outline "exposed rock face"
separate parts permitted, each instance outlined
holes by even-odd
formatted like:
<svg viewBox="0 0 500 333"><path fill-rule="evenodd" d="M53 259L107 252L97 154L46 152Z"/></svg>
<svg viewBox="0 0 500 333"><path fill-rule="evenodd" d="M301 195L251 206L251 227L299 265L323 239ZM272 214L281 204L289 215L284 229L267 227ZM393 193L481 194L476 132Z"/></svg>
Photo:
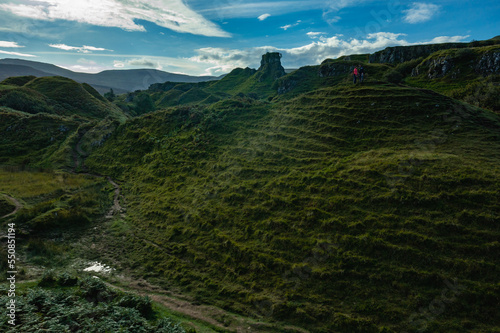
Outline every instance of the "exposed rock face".
<svg viewBox="0 0 500 333"><path fill-rule="evenodd" d="M418 66L412 70L412 76L416 76L420 75L423 68L427 69L427 78L432 79L443 77L451 73L451 72L455 66L453 59L449 56L445 57L441 57L429 60Z"/></svg>
<svg viewBox="0 0 500 333"><path fill-rule="evenodd" d="M427 60L412 70L412 76L417 76L425 73L429 79L434 79L446 76L453 78L457 78L461 73L461 68L464 69L464 64L469 68L474 70L478 74L485 76L500 74L500 50L494 50L477 57L471 51L472 58L465 60L463 55L447 56L439 57ZM460 51L468 50L466 48Z"/></svg>
<svg viewBox="0 0 500 333"><path fill-rule="evenodd" d="M286 79L281 82L280 83L278 87L278 94L283 94L288 92L292 90L297 86L298 82L297 80L291 79Z"/></svg>
<svg viewBox="0 0 500 333"><path fill-rule="evenodd" d="M408 61L422 57L426 57L435 52L441 50L445 49L458 48L463 48L469 45L466 43L448 43L444 44L419 45L413 46L405 46L389 47L383 50L370 55L369 60L370 63L400 63Z"/></svg>
<svg viewBox="0 0 500 333"><path fill-rule="evenodd" d="M478 62L475 68L476 73L486 76L500 73L500 51L496 51L494 52L489 52L484 54Z"/></svg>
<svg viewBox="0 0 500 333"><path fill-rule="evenodd" d="M258 70L259 76L259 80L262 81L266 79L270 79L275 80L285 75L285 71L281 63L281 54L276 52L270 53L268 52L262 56L261 65Z"/></svg>
<svg viewBox="0 0 500 333"><path fill-rule="evenodd" d="M329 77L343 75L351 73L354 67L347 64L337 63L326 63L324 62L320 67L318 73L319 77Z"/></svg>

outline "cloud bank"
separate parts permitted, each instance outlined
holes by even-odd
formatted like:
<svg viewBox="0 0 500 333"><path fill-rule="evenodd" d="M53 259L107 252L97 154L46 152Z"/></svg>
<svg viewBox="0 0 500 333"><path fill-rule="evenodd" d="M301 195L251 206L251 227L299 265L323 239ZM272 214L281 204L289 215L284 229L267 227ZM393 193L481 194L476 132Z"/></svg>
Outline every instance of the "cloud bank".
<svg viewBox="0 0 500 333"><path fill-rule="evenodd" d="M177 32L208 36L227 37L231 35L185 5L182 0L82 0L75 1L63 0L22 0L0 4L0 10L6 11L20 17L49 21L61 20L72 21L106 27L115 27L130 31L147 31L143 26L134 21L138 20L145 20Z"/></svg>
<svg viewBox="0 0 500 333"><path fill-rule="evenodd" d="M194 62L209 64L212 66L206 70L206 74L213 75L219 75L227 72L237 67L249 67L258 68L262 54L269 52L279 52L283 54L282 62L286 68L296 68L307 65L319 64L324 60L330 58L337 58L343 55L372 53L390 46L403 46L412 45L462 41L469 36L445 36L437 37L430 41L411 43L404 39L405 34L398 34L386 32L380 32L367 35L365 39L351 39L347 40L343 39L341 35L334 36L329 38L321 37L306 45L289 49L270 46L256 47L242 50L209 47L196 50L198 55L188 59ZM316 33L312 33L311 35L316 37Z"/></svg>

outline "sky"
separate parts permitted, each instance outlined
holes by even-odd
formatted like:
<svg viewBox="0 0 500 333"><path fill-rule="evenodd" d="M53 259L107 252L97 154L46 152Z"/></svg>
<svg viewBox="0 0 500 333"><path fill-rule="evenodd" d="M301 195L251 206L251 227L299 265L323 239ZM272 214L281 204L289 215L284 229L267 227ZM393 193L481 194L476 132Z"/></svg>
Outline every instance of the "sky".
<svg viewBox="0 0 500 333"><path fill-rule="evenodd" d="M487 39L500 35L500 4L499 0L471 1L449 0L414 1L344 0L276 0L272 1L256 0L74 0L0 0L0 58L15 58L49 63L78 72L96 73L104 70L150 68L176 73L200 76L225 74L238 67L258 68L262 53L279 52L283 54L282 63L285 68L290 69L319 64L326 59L352 54L372 53L390 46L450 42L464 42Z"/></svg>

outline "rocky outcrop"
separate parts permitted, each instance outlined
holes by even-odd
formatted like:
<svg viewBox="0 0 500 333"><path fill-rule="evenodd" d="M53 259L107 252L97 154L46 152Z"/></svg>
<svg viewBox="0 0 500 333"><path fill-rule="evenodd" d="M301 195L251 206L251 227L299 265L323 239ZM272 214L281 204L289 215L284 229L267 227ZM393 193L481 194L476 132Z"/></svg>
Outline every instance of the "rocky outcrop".
<svg viewBox="0 0 500 333"><path fill-rule="evenodd" d="M412 76L417 76L425 74L430 79L434 79L446 76L453 79L458 77L462 74L466 74L472 71L483 76L487 76L491 75L500 74L500 50L498 49L491 50L480 55L474 52L473 49L462 49L445 56L431 57L420 64L412 70Z"/></svg>
<svg viewBox="0 0 500 333"><path fill-rule="evenodd" d="M285 79L281 81L280 80L277 91L279 95L280 94L284 94L291 91L292 90L297 86L298 82L297 80L293 79Z"/></svg>
<svg viewBox="0 0 500 333"><path fill-rule="evenodd" d="M476 73L486 76L500 73L500 52L498 49L497 51L489 52L485 53L480 59L475 67Z"/></svg>
<svg viewBox="0 0 500 333"><path fill-rule="evenodd" d="M323 62L320 67L318 72L318 76L323 78L324 77L329 77L343 75L351 73L353 69L353 66L343 63L339 63Z"/></svg>
<svg viewBox="0 0 500 333"><path fill-rule="evenodd" d="M426 61L418 66L412 70L412 76L417 76L421 74L423 70L427 72L427 77L430 79L434 79L438 78L443 77L451 73L455 76L459 73L457 72L452 72L455 67L454 59L449 56L440 57Z"/></svg>
<svg viewBox="0 0 500 333"><path fill-rule="evenodd" d="M276 52L271 52L273 53L268 52L262 56L261 65L258 70L257 73L258 78L261 82L267 79L275 80L285 75L285 70L281 64L281 54Z"/></svg>
<svg viewBox="0 0 500 333"><path fill-rule="evenodd" d="M447 43L443 44L420 45L410 46L405 46L389 47L383 50L370 55L369 60L370 63L401 63L422 57L426 57L435 52L441 50L455 48L463 48L469 45L466 43Z"/></svg>

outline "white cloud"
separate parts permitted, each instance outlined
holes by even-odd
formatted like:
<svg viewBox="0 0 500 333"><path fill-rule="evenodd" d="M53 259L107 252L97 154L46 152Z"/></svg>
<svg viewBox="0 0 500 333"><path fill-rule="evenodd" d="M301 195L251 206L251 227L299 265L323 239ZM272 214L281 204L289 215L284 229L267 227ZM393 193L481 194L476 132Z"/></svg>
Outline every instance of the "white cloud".
<svg viewBox="0 0 500 333"><path fill-rule="evenodd" d="M19 43L15 42L5 41L0 41L0 47L7 48L20 48L25 47L17 44Z"/></svg>
<svg viewBox="0 0 500 333"><path fill-rule="evenodd" d="M265 14L263 14L258 17L258 20L263 21L272 15L268 13Z"/></svg>
<svg viewBox="0 0 500 333"><path fill-rule="evenodd" d="M23 57L37 57L37 56L29 54L20 53L16 52L4 51L0 50L0 54L4 54L16 56Z"/></svg>
<svg viewBox="0 0 500 333"><path fill-rule="evenodd" d="M144 20L178 32L209 36L229 37L229 34L191 9L181 0L80 0L76 1L62 0L29 0L22 4L11 2L0 5L0 10L9 12L20 17L49 21L60 20L74 21L98 26L111 27L117 27L129 31L146 31L143 25L137 24L135 20Z"/></svg>
<svg viewBox="0 0 500 333"><path fill-rule="evenodd" d="M465 35L467 36L444 36L436 37L430 41L428 42L425 43L427 44L431 44L448 43L465 42L463 41L470 37L470 35Z"/></svg>
<svg viewBox="0 0 500 333"><path fill-rule="evenodd" d="M305 34L307 35L307 36L313 39L318 38L327 33L321 32L309 32Z"/></svg>
<svg viewBox="0 0 500 333"><path fill-rule="evenodd" d="M426 3L421 3L415 2L410 9L402 11L407 14L404 19L407 22L413 24L420 23L428 21L435 15L439 12L439 6L434 4Z"/></svg>
<svg viewBox="0 0 500 333"><path fill-rule="evenodd" d="M300 24L301 22L301 20L298 20L297 22L293 24L289 24L284 26L281 26L280 28L286 31L288 29L296 26Z"/></svg>
<svg viewBox="0 0 500 333"><path fill-rule="evenodd" d="M343 39L341 34L328 38L324 36L306 45L293 48L278 48L271 46L265 46L239 50L235 49L213 48L204 48L196 50L198 55L188 59L194 62L207 64L211 65L206 70L206 75L218 75L228 72L237 67L249 67L258 68L262 54L269 52L279 52L283 54L282 63L287 68L298 68L307 65L316 65L329 58L337 58L344 55L372 53L391 46L403 46L435 43L440 42L461 41L469 36L457 36L449 37L445 36L437 37L429 41L410 43L404 37L407 35L385 32L380 32L367 35L364 39ZM312 32L312 36L317 36L321 34Z"/></svg>
<svg viewBox="0 0 500 333"><path fill-rule="evenodd" d="M86 45L79 47L71 46L64 44L49 44L50 47L59 49L67 51L75 51L83 53L90 53L94 51L113 51L104 48L100 48L92 46L88 46Z"/></svg>
<svg viewBox="0 0 500 333"><path fill-rule="evenodd" d="M115 60L114 63L114 67L117 68L124 68L125 66L125 64L121 61L119 61Z"/></svg>
<svg viewBox="0 0 500 333"><path fill-rule="evenodd" d="M323 18L327 23L331 25L331 24L336 23L341 20L341 17L339 16L335 16L329 17L329 12L324 12L323 14Z"/></svg>

